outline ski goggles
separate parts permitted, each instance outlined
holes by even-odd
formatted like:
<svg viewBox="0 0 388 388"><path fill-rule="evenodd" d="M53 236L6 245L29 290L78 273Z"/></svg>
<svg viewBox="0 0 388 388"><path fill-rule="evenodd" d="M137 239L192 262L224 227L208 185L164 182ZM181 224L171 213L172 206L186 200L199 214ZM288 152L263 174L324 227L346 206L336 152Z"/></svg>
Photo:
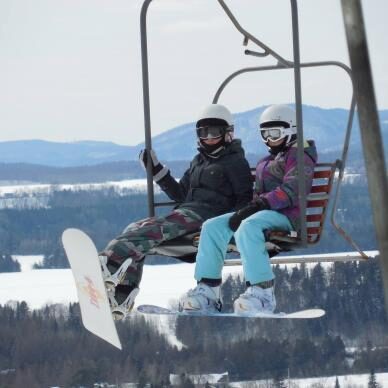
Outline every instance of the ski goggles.
<svg viewBox="0 0 388 388"><path fill-rule="evenodd" d="M211 126L202 126L204 127L200 127L196 128L198 138L203 140L208 139L215 139L221 137L225 135L228 128L230 128L231 127Z"/></svg>
<svg viewBox="0 0 388 388"><path fill-rule="evenodd" d="M290 128L286 128L281 126L280 126L275 127L261 128L259 130L262 137L264 141L269 141L267 140L276 141L283 138L288 135L292 134L292 132Z"/></svg>

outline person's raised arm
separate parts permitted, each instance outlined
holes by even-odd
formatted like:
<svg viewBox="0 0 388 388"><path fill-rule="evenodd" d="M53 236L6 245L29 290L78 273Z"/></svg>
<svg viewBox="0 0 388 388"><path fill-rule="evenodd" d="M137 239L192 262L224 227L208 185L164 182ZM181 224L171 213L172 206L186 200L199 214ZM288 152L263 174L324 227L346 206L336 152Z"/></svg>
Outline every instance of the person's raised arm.
<svg viewBox="0 0 388 388"><path fill-rule="evenodd" d="M147 150L142 150L139 155L139 160L145 170L147 165L148 155L150 154L152 165L153 180L155 181L168 196L171 200L178 202L183 202L186 196L188 190L189 184L189 170L186 171L180 181L178 182L172 177L170 171L167 167L162 165L157 158L155 153L152 149L149 153Z"/></svg>

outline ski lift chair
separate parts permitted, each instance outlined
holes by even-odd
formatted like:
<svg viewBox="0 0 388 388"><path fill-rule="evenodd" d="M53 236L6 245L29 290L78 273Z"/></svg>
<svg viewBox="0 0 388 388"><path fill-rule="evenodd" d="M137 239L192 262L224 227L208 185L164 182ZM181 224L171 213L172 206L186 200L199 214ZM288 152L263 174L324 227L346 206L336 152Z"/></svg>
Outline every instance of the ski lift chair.
<svg viewBox="0 0 388 388"><path fill-rule="evenodd" d="M313 184L310 193L307 198L307 212L306 216L307 228L307 237L309 245L318 243L321 237L326 216L326 212L334 179L335 172L340 162L339 160L333 163L318 163L314 169ZM194 232L163 243L153 249L148 254L173 257L185 262L194 263L200 236L200 232ZM276 230L268 230L266 234L266 247L271 258L281 252L287 252L303 246L298 231L292 231L288 232ZM228 252L238 252L233 239L228 248ZM252 180L255 180L255 170L253 167L252 172Z"/></svg>
<svg viewBox="0 0 388 388"><path fill-rule="evenodd" d="M313 178L313 184L310 192L307 198L306 214L307 234L307 242L309 246L315 244L320 241L325 221L327 209L334 178L335 172L340 162L339 160L333 163L318 163L315 168ZM271 256L284 251L289 251L303 246L298 231L293 231L287 232L274 230L268 232L266 237L267 241L267 248Z"/></svg>
<svg viewBox="0 0 388 388"><path fill-rule="evenodd" d="M356 252L343 252L332 255L328 254L324 255L303 255L293 256L287 255L271 259L271 264L288 264L328 262L341 261L366 260L374 257L378 257L378 252L371 252L370 256L359 247L341 226L338 225L335 219L335 212L337 204L339 189L339 185L342 178L343 170L342 161L338 159L332 163L318 163L315 167L311 190L307 197L306 215L307 243L307 247L317 244L321 239L326 218L329 202L332 196L331 223L335 230L354 248ZM306 247L297 231L292 231L288 232L275 230L268 230L266 234L266 247L270 257L271 258L283 252L289 252L296 249ZM241 259L229 259L225 261L225 265L241 265ZM336 185L336 193L331 195L336 172L338 172L338 177ZM238 252L237 247L231 243L229 252Z"/></svg>
<svg viewBox="0 0 388 388"><path fill-rule="evenodd" d="M307 198L303 196L299 197L301 228L300 232L293 231L289 233L278 231L267 231L267 244L270 256L297 248L304 248L320 241L325 220L327 208L335 172L338 168L338 180L331 213L331 223L339 234L359 253L347 254L337 258L328 260L326 256L315 258L299 256L284 258L283 262L291 262L296 263L314 261L344 261L366 259L370 257L361 250L348 234L335 222L335 211L339 194L340 184L343 178L356 103L354 92L351 101L342 155L341 159L331 163L320 163L316 165L312 189ZM294 69L296 115L298 124L298 169L303 170L303 125L300 69L305 68L334 66L343 70L347 73L353 86L351 69L343 63L336 61L328 61L301 63L299 52L299 36L297 6L297 0L290 0L291 6L293 46L294 57L292 61L288 61L243 28L232 13L223 0L217 0L235 27L244 36L243 45L247 46L249 42L256 44L262 51L245 50L245 54L257 57L263 57L272 56L278 64L268 66L252 67L244 68L234 72L222 82L213 99L213 103L217 103L222 92L231 81L241 74L260 71ZM141 34L143 89L145 128L145 144L147 149L151 149L151 133L148 68L147 32L146 23L147 11L152 0L144 0L141 15ZM149 253L179 258L181 261L194 262L200 233L193 233L161 244ZM147 167L147 182L149 215L153 217L156 206L173 205L173 203L154 203L154 197L151 162ZM305 186L304 179L299 179L299 193L305 192ZM231 251L236 250L235 246L230 244ZM235 260L226 260L229 264Z"/></svg>

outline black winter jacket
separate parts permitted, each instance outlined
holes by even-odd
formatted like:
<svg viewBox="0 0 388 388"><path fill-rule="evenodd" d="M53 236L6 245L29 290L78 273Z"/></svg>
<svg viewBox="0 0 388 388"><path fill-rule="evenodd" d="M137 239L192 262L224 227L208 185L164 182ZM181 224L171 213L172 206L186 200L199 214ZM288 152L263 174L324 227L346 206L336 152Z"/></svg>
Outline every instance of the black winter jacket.
<svg viewBox="0 0 388 388"><path fill-rule="evenodd" d="M169 173L162 179L158 183L163 191L173 200L179 203L177 207L192 210L205 220L216 216L237 210L244 206L252 200L253 192L253 184L249 165L244 155L244 151L239 140L235 139L222 150L217 158L211 158L199 149L200 152L195 156L191 163L189 168L178 183Z"/></svg>

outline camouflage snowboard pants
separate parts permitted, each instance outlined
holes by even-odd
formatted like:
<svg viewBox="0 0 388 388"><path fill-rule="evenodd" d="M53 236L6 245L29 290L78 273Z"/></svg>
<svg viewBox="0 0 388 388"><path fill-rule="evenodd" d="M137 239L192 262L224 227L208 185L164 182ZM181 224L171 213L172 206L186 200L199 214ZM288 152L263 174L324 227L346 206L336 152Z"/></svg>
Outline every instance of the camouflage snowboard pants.
<svg viewBox="0 0 388 388"><path fill-rule="evenodd" d="M108 260L108 268L116 269L128 258L132 258L133 262L127 271L123 284L138 287L142 277L145 256L152 248L164 242L186 234L199 230L204 220L193 211L186 209L177 209L165 216L148 218L129 224L120 235L108 243L102 254L107 256Z"/></svg>

